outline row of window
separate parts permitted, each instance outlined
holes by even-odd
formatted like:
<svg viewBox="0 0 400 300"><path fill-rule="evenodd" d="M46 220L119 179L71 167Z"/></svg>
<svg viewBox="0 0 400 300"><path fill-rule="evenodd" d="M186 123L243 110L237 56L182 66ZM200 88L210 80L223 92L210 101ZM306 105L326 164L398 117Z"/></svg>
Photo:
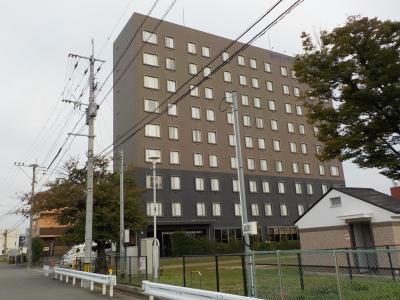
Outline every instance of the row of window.
<svg viewBox="0 0 400 300"><path fill-rule="evenodd" d="M158 163L161 163L162 159L161 154L161 150L157 149L145 149L145 161L150 163L154 157L158 157ZM205 159L203 153L193 153L193 165L196 167L201 167L205 166ZM181 163L180 158L180 151L169 151L169 163L172 165L178 165ZM215 168L219 167L219 159L218 155L214 154L208 154L208 163L210 168ZM259 159L259 170L265 172L270 171L269 163L267 159ZM280 160L274 160L275 173L284 173L284 162ZM246 159L247 165L247 169L251 171L256 170L256 163L257 159L249 157ZM296 161L292 163L292 170L293 174L300 174L301 167L301 163ZM303 174L307 175L311 175L311 164L307 162L303 162ZM330 166L330 175L335 177L340 176L339 166ZM229 157L231 169L238 169L238 162L236 157ZM326 166L321 164L318 165L319 175L322 176L327 175Z"/></svg>
<svg viewBox="0 0 400 300"><path fill-rule="evenodd" d="M147 43L154 44L158 44L158 34L149 31L143 30L142 37L143 41ZM175 48L175 39L170 36L165 36L164 40L164 44L166 48L173 49ZM190 54L196 55L198 51L198 44L191 42L187 42L187 52ZM202 56L207 58L211 58L211 51L210 47L203 45L200 46ZM237 55L237 64L240 66L246 66L246 58L242 55ZM254 58L249 58L249 67L252 69L257 69L258 67L257 60ZM270 62L264 62L264 71L270 73L272 72L272 66ZM280 72L283 77L288 77L288 68L284 66L280 66ZM230 59L230 53L226 51L221 54L222 61L226 61ZM296 78L295 70L292 70L291 73L292 78Z"/></svg>
<svg viewBox="0 0 400 300"><path fill-rule="evenodd" d="M147 202L146 208L147 216L154 216L154 214L159 217L164 216L164 207L162 202L158 202L155 204L151 202ZM183 215L182 202L171 202L171 215L174 217L182 217ZM206 203L202 202L198 202L196 205L196 217L203 217L207 216L207 210ZM222 204L217 202L212 204L212 217L222 217ZM250 206L251 210L250 212L251 216L256 217L260 217L260 204L255 203L251 203ZM275 215L272 203L263 204L264 208L264 212L265 216L269 217ZM280 216L288 216L289 214L288 205L285 203L280 203L279 206L279 210ZM238 203L234 203L234 216L240 217L242 213L241 205ZM304 204L297 204L297 213L299 217L304 214L306 207Z"/></svg>
<svg viewBox="0 0 400 300"><path fill-rule="evenodd" d="M314 188L312 183L308 183L304 184L300 182L295 182L294 186L294 190L297 195L300 195L304 193L308 195L314 195ZM182 190L181 177L179 176L170 176L170 186L171 190L177 191ZM195 177L195 191L206 191L206 179L202 177ZM215 192L221 191L220 178L210 178L210 191ZM251 178L248 182L248 188L250 193L259 193L258 185L258 181ZM261 193L271 193L271 183L267 180L262 180L261 183ZM287 184L284 182L277 182L277 188L279 194L285 194L287 190ZM146 175L146 187L149 189L153 189L153 175ZM156 189L163 189L163 180L162 176L158 175L155 182ZM236 179L232 179L232 192L239 192L239 181ZM321 186L322 194L325 194L328 190L328 185L322 184Z"/></svg>

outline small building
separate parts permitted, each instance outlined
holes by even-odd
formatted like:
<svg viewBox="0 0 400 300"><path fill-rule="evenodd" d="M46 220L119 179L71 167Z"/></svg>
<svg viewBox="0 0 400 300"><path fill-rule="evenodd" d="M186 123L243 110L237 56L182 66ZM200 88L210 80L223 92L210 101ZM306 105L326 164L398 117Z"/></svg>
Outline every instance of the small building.
<svg viewBox="0 0 400 300"><path fill-rule="evenodd" d="M295 223L299 230L300 240L302 249L312 249L371 248L379 248L400 246L400 199L382 193L370 188L351 188L333 187L309 208L309 210L297 219Z"/></svg>

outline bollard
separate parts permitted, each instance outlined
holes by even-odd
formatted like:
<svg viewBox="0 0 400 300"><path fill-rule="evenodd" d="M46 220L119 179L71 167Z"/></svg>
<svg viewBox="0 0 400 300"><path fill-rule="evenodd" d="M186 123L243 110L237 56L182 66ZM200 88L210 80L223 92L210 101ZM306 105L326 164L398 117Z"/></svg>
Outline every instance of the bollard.
<svg viewBox="0 0 400 300"><path fill-rule="evenodd" d="M110 287L109 292L110 297L113 297L113 286L111 283Z"/></svg>
<svg viewBox="0 0 400 300"><path fill-rule="evenodd" d="M102 295L106 295L106 286L104 283L102 286Z"/></svg>

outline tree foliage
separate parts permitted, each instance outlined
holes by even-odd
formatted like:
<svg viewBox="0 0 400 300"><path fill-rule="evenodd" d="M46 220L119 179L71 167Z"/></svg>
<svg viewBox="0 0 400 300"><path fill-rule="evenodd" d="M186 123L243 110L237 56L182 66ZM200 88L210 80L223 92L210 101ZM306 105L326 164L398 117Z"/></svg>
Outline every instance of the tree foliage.
<svg viewBox="0 0 400 300"><path fill-rule="evenodd" d="M336 28L331 32L324 31L320 32L320 39L316 45L309 34L303 33L302 37L304 53L296 57L294 69L300 82L305 83L312 89L303 96L309 111L308 116L309 122L319 128L319 140L326 144L320 157L321 161L336 158L343 160L351 160L361 167L380 169L380 173L394 180L400 180L400 153L399 149L400 133L400 22L382 21L375 18L371 19L365 17L353 16L348 18L347 22L344 26ZM333 107L326 104L329 100L333 102Z"/></svg>
<svg viewBox="0 0 400 300"><path fill-rule="evenodd" d="M33 213L40 213L46 211L58 211L57 220L59 224L67 226L64 238L65 241L71 243L84 243L85 227L86 195L87 170L86 166L80 167L77 160L72 159L64 165L63 172L64 176L50 183L47 191L36 194L34 200L32 208ZM93 239L101 248L106 242L111 241L115 242L119 241L119 224L120 214L119 210L120 184L119 173L112 173L109 169L109 160L102 158L95 159L94 178L93 226ZM145 221L140 203L140 198L141 190L136 184L132 175L133 169L130 169L126 172L132 176L124 176L124 195L125 227L134 230L144 229Z"/></svg>

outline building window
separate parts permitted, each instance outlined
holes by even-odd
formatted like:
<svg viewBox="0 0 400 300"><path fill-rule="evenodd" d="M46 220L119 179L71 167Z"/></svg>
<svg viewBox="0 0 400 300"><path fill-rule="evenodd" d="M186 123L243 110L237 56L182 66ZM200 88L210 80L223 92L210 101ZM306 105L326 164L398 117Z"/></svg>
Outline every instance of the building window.
<svg viewBox="0 0 400 300"><path fill-rule="evenodd" d="M198 74L197 73L197 64L191 63L189 63L188 68L188 70L189 74L194 75Z"/></svg>
<svg viewBox="0 0 400 300"><path fill-rule="evenodd" d="M249 191L252 193L257 193L257 182L254 180L249 180Z"/></svg>
<svg viewBox="0 0 400 300"><path fill-rule="evenodd" d="M255 108L261 108L261 99L258 97L254 97L253 99L253 103Z"/></svg>
<svg viewBox="0 0 400 300"><path fill-rule="evenodd" d="M215 111L212 109L207 109L206 112L206 120L209 121L215 121Z"/></svg>
<svg viewBox="0 0 400 300"><path fill-rule="evenodd" d="M153 189L153 175L146 175L146 188L149 189ZM162 189L162 176L157 175L155 178L156 189Z"/></svg>
<svg viewBox="0 0 400 300"><path fill-rule="evenodd" d="M304 213L305 209L304 210L304 205L302 204L298 204L297 207L299 217L300 215L301 217Z"/></svg>
<svg viewBox="0 0 400 300"><path fill-rule="evenodd" d="M289 103L285 103L285 112L288 113L292 113L292 105Z"/></svg>
<svg viewBox="0 0 400 300"><path fill-rule="evenodd" d="M233 120L233 113L231 112L227 112L227 122L228 124L232 124L234 123Z"/></svg>
<svg viewBox="0 0 400 300"><path fill-rule="evenodd" d="M201 108L192 106L191 109L191 114L193 119L200 119L200 109Z"/></svg>
<svg viewBox="0 0 400 300"><path fill-rule="evenodd" d="M319 128L314 126L313 129L314 136L318 136L319 134Z"/></svg>
<svg viewBox="0 0 400 300"><path fill-rule="evenodd" d="M217 178L211 178L211 191L220 191L220 186L219 179Z"/></svg>
<svg viewBox="0 0 400 300"><path fill-rule="evenodd" d="M310 165L309 163L304 163L303 167L304 171L304 174L308 174L307 175L311 174L311 170Z"/></svg>
<svg viewBox="0 0 400 300"><path fill-rule="evenodd" d="M264 119L261 117L256 117L256 127L262 129L260 128L264 128Z"/></svg>
<svg viewBox="0 0 400 300"><path fill-rule="evenodd" d="M324 184L321 185L322 193L322 194L326 194L328 190L328 185Z"/></svg>
<svg viewBox="0 0 400 300"><path fill-rule="evenodd" d="M195 97L199 97L199 87L195 85L189 85L190 93L190 95Z"/></svg>
<svg viewBox="0 0 400 300"><path fill-rule="evenodd" d="M281 75L287 77L287 68L283 66L281 66L280 70L281 68Z"/></svg>
<svg viewBox="0 0 400 300"><path fill-rule="evenodd" d="M142 40L145 42L153 44L157 44L157 33L150 32L145 30L143 30L142 35Z"/></svg>
<svg viewBox="0 0 400 300"><path fill-rule="evenodd" d="M208 131L208 143L211 144L215 144L217 143L216 138L216 132L214 132L210 131L209 133Z"/></svg>
<svg viewBox="0 0 400 300"><path fill-rule="evenodd" d="M248 136L246 136L245 139L245 147L248 148L253 148L253 138Z"/></svg>
<svg viewBox="0 0 400 300"><path fill-rule="evenodd" d="M265 62L264 64L264 68L266 72L271 73L272 71L271 64L269 62Z"/></svg>
<svg viewBox="0 0 400 300"><path fill-rule="evenodd" d="M330 198L331 207L333 208L336 207L340 207L342 206L341 199L340 197L333 197L335 198Z"/></svg>
<svg viewBox="0 0 400 300"><path fill-rule="evenodd" d="M155 137L159 138L160 136L160 125L152 124L146 124L145 127L145 136L148 137Z"/></svg>
<svg viewBox="0 0 400 300"><path fill-rule="evenodd" d="M187 45L187 49L188 53L195 54L196 54L196 44L194 43L188 42Z"/></svg>
<svg viewBox="0 0 400 300"><path fill-rule="evenodd" d="M319 173L322 177L323 176L326 174L325 170L325 166L320 164L319 165Z"/></svg>
<svg viewBox="0 0 400 300"><path fill-rule="evenodd" d="M269 181L263 181L262 183L262 187L263 193L270 193L270 185Z"/></svg>
<svg viewBox="0 0 400 300"><path fill-rule="evenodd" d="M257 204L253 204L255 203L251 204L251 213L253 217L255 217L259 216L259 205Z"/></svg>
<svg viewBox="0 0 400 300"><path fill-rule="evenodd" d="M292 162L292 169L294 174L296 174L300 173L300 169L299 162Z"/></svg>
<svg viewBox="0 0 400 300"><path fill-rule="evenodd" d="M251 127L251 119L249 115L244 115L243 118L243 126L247 127Z"/></svg>
<svg viewBox="0 0 400 300"><path fill-rule="evenodd" d="M239 84L245 86L247 85L247 77L244 75L239 75Z"/></svg>
<svg viewBox="0 0 400 300"><path fill-rule="evenodd" d="M243 66L245 66L245 60L244 56L240 55L238 55L237 59L238 65Z"/></svg>
<svg viewBox="0 0 400 300"><path fill-rule="evenodd" d="M241 95L242 105L245 106L249 106L249 99L247 95Z"/></svg>
<svg viewBox="0 0 400 300"><path fill-rule="evenodd" d="M294 79L298 78L296 76L296 72L293 70L292 69L291 74L292 78Z"/></svg>
<svg viewBox="0 0 400 300"><path fill-rule="evenodd" d="M202 202L201 203L197 203L196 208L197 216L200 217L206 216L206 204Z"/></svg>
<svg viewBox="0 0 400 300"><path fill-rule="evenodd" d="M179 176L171 176L171 190L180 190L181 188L181 181Z"/></svg>
<svg viewBox="0 0 400 300"><path fill-rule="evenodd" d="M255 69L257 69L257 63L256 59L252 58L249 59L250 64L250 68Z"/></svg>
<svg viewBox="0 0 400 300"><path fill-rule="evenodd" d="M266 143L265 138L258 138L258 149L263 150L267 149L266 148Z"/></svg>
<svg viewBox="0 0 400 300"><path fill-rule="evenodd" d="M275 171L279 173L282 173L283 171L283 162L279 160L275 161Z"/></svg>
<svg viewBox="0 0 400 300"><path fill-rule="evenodd" d="M253 88L257 88L258 90L259 86L259 79L254 77L251 78L251 83Z"/></svg>
<svg viewBox="0 0 400 300"><path fill-rule="evenodd" d="M194 156L194 166L202 166L204 165L203 154L197 153L195 153Z"/></svg>
<svg viewBox="0 0 400 300"><path fill-rule="evenodd" d="M198 177L196 177L195 180L195 190L198 191L203 191L205 190L205 186L204 182L205 184L204 178Z"/></svg>
<svg viewBox="0 0 400 300"><path fill-rule="evenodd" d="M176 165L180 164L180 159L179 152L177 151L170 151L170 164Z"/></svg>
<svg viewBox="0 0 400 300"><path fill-rule="evenodd" d="M203 72L204 77L211 77L211 68L209 67L204 67Z"/></svg>
<svg viewBox="0 0 400 300"><path fill-rule="evenodd" d="M233 179L232 182L232 188L233 192L239 192L240 188L239 187L239 181L237 179Z"/></svg>
<svg viewBox="0 0 400 300"><path fill-rule="evenodd" d="M208 87L206 87L204 91L205 93L205 98L208 99L213 99L213 89Z"/></svg>
<svg viewBox="0 0 400 300"><path fill-rule="evenodd" d="M214 154L210 154L209 157L209 166L213 168L219 167L218 166L218 156Z"/></svg>
<svg viewBox="0 0 400 300"><path fill-rule="evenodd" d="M229 134L229 145L231 146L235 146L236 144L236 139L234 134Z"/></svg>
<svg viewBox="0 0 400 300"><path fill-rule="evenodd" d="M146 149L145 152L145 161L148 162L153 162L150 158L156 157L159 158L157 162L161 163L161 150L153 149Z"/></svg>
<svg viewBox="0 0 400 300"><path fill-rule="evenodd" d="M288 122L288 132L291 133L295 133L295 127L293 122Z"/></svg>
<svg viewBox="0 0 400 300"><path fill-rule="evenodd" d="M303 143L301 143L301 150L302 154L308 154L308 149L307 144Z"/></svg>
<svg viewBox="0 0 400 300"><path fill-rule="evenodd" d="M290 152L293 153L297 153L297 143L295 142L290 142Z"/></svg>
<svg viewBox="0 0 400 300"><path fill-rule="evenodd" d="M199 143L202 142L202 132L200 130L194 129L192 131L192 141L195 142Z"/></svg>
<svg viewBox="0 0 400 300"><path fill-rule="evenodd" d="M339 167L337 166L332 166L330 167L331 175L332 176L338 176L340 175L339 171Z"/></svg>
<svg viewBox="0 0 400 300"><path fill-rule="evenodd" d="M167 56L166 61L166 69L171 70L176 70L176 64L175 59L169 58Z"/></svg>
<svg viewBox="0 0 400 300"><path fill-rule="evenodd" d="M302 194L302 184L300 183L295 183L295 193L298 194Z"/></svg>
<svg viewBox="0 0 400 300"><path fill-rule="evenodd" d="M303 107L300 105L296 105L296 113L297 115L302 116L303 114Z"/></svg>
<svg viewBox="0 0 400 300"><path fill-rule="evenodd" d="M322 151L322 146L320 145L316 145L316 153L317 155L321 155Z"/></svg>
<svg viewBox="0 0 400 300"><path fill-rule="evenodd" d="M305 135L305 125L303 124L299 124L299 134L304 135Z"/></svg>
<svg viewBox="0 0 400 300"><path fill-rule="evenodd" d="M311 183L307 183L306 186L306 191L308 195L313 195L313 185Z"/></svg>
<svg viewBox="0 0 400 300"><path fill-rule="evenodd" d="M144 86L145 88L154 89L159 89L159 78L145 75L144 78Z"/></svg>
<svg viewBox="0 0 400 300"><path fill-rule="evenodd" d="M271 120L271 130L273 131L277 131L278 129L278 121L276 120Z"/></svg>
<svg viewBox="0 0 400 300"><path fill-rule="evenodd" d="M290 95L289 86L285 84L283 84L283 93L286 95Z"/></svg>
<svg viewBox="0 0 400 300"><path fill-rule="evenodd" d="M269 110L272 111L276 111L276 105L274 100L269 100L268 102Z"/></svg>
<svg viewBox="0 0 400 300"><path fill-rule="evenodd" d="M230 57L228 52L223 52L222 55L222 59L223 61L227 61L229 58Z"/></svg>
<svg viewBox="0 0 400 300"><path fill-rule="evenodd" d="M202 46L202 56L205 57L210 57L210 48L206 46Z"/></svg>
<svg viewBox="0 0 400 300"><path fill-rule="evenodd" d="M267 203L264 205L265 211L265 216L272 216L272 205L271 203Z"/></svg>
<svg viewBox="0 0 400 300"><path fill-rule="evenodd" d="M247 158L247 164L248 170L255 170L255 160L252 158Z"/></svg>
<svg viewBox="0 0 400 300"><path fill-rule="evenodd" d="M235 203L234 206L234 212L235 216L241 216L242 214L241 209L241 205L237 203Z"/></svg>
<svg viewBox="0 0 400 300"><path fill-rule="evenodd" d="M272 93L273 89L273 85L272 81L267 81L266 83L266 87L267 91L271 91Z"/></svg>
<svg viewBox="0 0 400 300"><path fill-rule="evenodd" d="M281 194L285 194L285 183L283 182L278 182L278 193Z"/></svg>
<svg viewBox="0 0 400 300"><path fill-rule="evenodd" d="M232 169L237 169L237 161L236 157L230 157L230 164Z"/></svg>
<svg viewBox="0 0 400 300"><path fill-rule="evenodd" d="M213 203L212 206L212 212L214 217L218 217L221 216L221 204L219 203Z"/></svg>
<svg viewBox="0 0 400 300"><path fill-rule="evenodd" d="M155 216L162 217L163 215L163 203L157 202L155 206L154 203L150 202L148 204L147 202L146 208L147 212L147 216L152 216L157 215Z"/></svg>
<svg viewBox="0 0 400 300"><path fill-rule="evenodd" d="M266 159L260 159L260 170L263 171L268 171L268 163Z"/></svg>
<svg viewBox="0 0 400 300"><path fill-rule="evenodd" d="M147 53L144 52L143 55L143 63L147 65L156 66L158 66L158 55Z"/></svg>
<svg viewBox="0 0 400 300"><path fill-rule="evenodd" d="M224 71L223 76L224 81L227 82L232 82L231 72L228 71Z"/></svg>
<svg viewBox="0 0 400 300"><path fill-rule="evenodd" d="M179 134L178 127L170 126L169 127L169 139L174 140L179 140Z"/></svg>
<svg viewBox="0 0 400 300"><path fill-rule="evenodd" d="M300 89L297 87L295 87L294 90L294 94L296 97L300 97Z"/></svg>
<svg viewBox="0 0 400 300"><path fill-rule="evenodd" d="M175 116L179 115L178 114L177 105L173 103L168 103L168 115Z"/></svg>
<svg viewBox="0 0 400 300"><path fill-rule="evenodd" d="M165 47L167 48L171 48L171 49L175 48L174 39L174 38L167 36L165 38Z"/></svg>
<svg viewBox="0 0 400 300"><path fill-rule="evenodd" d="M280 210L281 216L288 216L288 209L287 204L280 204Z"/></svg>
<svg viewBox="0 0 400 300"><path fill-rule="evenodd" d="M160 112L159 107L159 102L158 100L144 99L144 110L147 112L155 113L159 113Z"/></svg>
<svg viewBox="0 0 400 300"><path fill-rule="evenodd" d="M280 140L273 140L273 150L276 151L281 151Z"/></svg>
<svg viewBox="0 0 400 300"><path fill-rule="evenodd" d="M182 204L178 202L174 202L173 204L172 202L172 216L175 217L181 217L182 215Z"/></svg>
<svg viewBox="0 0 400 300"><path fill-rule="evenodd" d="M167 78L167 91L173 93L177 92L176 91L176 81L172 80L168 80Z"/></svg>

